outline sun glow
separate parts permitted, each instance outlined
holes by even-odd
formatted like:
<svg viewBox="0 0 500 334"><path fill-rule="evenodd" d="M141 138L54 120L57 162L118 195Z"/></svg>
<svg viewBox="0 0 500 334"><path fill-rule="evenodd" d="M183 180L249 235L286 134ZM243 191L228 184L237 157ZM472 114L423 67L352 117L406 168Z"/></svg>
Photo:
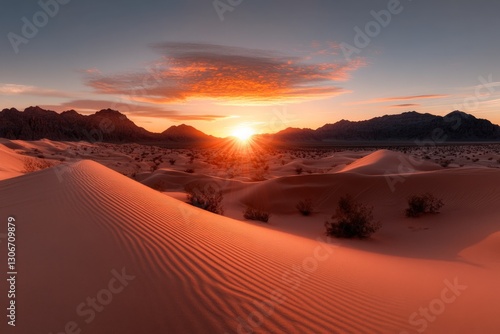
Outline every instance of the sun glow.
<svg viewBox="0 0 500 334"><path fill-rule="evenodd" d="M245 142L249 140L255 133L255 131L251 128L247 126L241 126L236 128L235 128L232 133L232 136L236 137L239 140L243 142Z"/></svg>

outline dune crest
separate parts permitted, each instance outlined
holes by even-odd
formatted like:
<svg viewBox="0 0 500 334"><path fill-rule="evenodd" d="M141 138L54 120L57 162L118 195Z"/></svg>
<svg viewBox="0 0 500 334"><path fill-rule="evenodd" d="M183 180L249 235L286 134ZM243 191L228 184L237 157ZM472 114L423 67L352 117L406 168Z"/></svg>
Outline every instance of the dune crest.
<svg viewBox="0 0 500 334"><path fill-rule="evenodd" d="M82 161L71 165L53 168L0 182L0 195L2 214L17 213L19 244L19 271L24 276L17 300L23 309L23 316L31 321L19 321L18 331L31 333L31 324L37 324L39 332L60 331L68 321L73 320L87 333L163 333L164 327L173 333L237 333L239 326L250 327L257 332L290 333L373 332L407 327L399 297L384 290L385 283L362 285L349 279L349 274L335 265L336 261L344 262L348 252L317 242L208 213L166 196L131 180L92 161ZM123 269L135 279L88 324L76 312L77 305L107 286L112 271ZM251 324L251 314L257 314L257 323ZM312 260L315 253L322 260Z"/></svg>
<svg viewBox="0 0 500 334"><path fill-rule="evenodd" d="M413 158L401 153L383 149L384 150L379 150L357 160L343 168L340 172L349 172L370 175L402 174L438 170L442 168L439 165L429 162Z"/></svg>

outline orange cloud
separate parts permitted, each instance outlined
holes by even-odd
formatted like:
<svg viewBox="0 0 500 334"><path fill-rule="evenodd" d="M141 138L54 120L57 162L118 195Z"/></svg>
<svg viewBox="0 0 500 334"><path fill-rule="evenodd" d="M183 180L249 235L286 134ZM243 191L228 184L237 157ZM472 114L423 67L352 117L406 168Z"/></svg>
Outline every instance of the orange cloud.
<svg viewBox="0 0 500 334"><path fill-rule="evenodd" d="M126 95L130 100L153 103L170 103L193 99L213 99L225 102L232 101L247 103L286 102L335 96L347 92L336 85L337 81L347 81L351 72L366 64L359 59L346 63L305 63L300 58L283 56L274 52L207 44L185 43L164 43L152 47L165 56L155 63L154 67L139 73L89 76L86 83L100 93Z"/></svg>
<svg viewBox="0 0 500 334"><path fill-rule="evenodd" d="M41 88L39 87L27 85L13 84L0 84L0 95L27 95L47 97L70 97L70 94L55 90Z"/></svg>
<svg viewBox="0 0 500 334"><path fill-rule="evenodd" d="M369 104L380 103L397 101L414 100L426 99L443 98L448 97L451 95L443 94L427 94L423 95L417 95L403 96L389 97L372 99L363 101L359 101L350 103L351 104Z"/></svg>
<svg viewBox="0 0 500 334"><path fill-rule="evenodd" d="M326 55L333 56L338 55L341 48L339 43L333 41L329 41L323 42L316 40L315 40L311 42L311 46L313 50L315 50L312 54L316 56L319 55Z"/></svg>
<svg viewBox="0 0 500 334"><path fill-rule="evenodd" d="M407 103L405 104L400 104L392 105L389 107L416 107L421 105L419 104Z"/></svg>
<svg viewBox="0 0 500 334"><path fill-rule="evenodd" d="M426 99L430 99L447 97L450 95L444 94L428 94L426 95L421 95L405 96L391 97L375 99L378 102L399 101L402 100L407 100Z"/></svg>

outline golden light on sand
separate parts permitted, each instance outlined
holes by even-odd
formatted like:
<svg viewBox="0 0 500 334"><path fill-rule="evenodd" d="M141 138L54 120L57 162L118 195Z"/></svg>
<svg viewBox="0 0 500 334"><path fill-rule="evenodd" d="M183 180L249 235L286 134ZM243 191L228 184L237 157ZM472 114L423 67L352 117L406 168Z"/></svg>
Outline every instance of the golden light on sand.
<svg viewBox="0 0 500 334"><path fill-rule="evenodd" d="M241 126L236 128L235 128L232 133L232 136L236 137L239 140L243 142L245 142L249 140L255 133L255 132L251 127L245 126Z"/></svg>

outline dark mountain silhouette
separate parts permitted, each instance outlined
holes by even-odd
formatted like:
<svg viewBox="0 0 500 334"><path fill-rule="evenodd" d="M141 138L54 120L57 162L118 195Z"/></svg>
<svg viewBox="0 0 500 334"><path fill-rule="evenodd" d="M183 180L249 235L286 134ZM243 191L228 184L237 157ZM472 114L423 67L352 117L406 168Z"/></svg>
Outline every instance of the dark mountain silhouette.
<svg viewBox="0 0 500 334"><path fill-rule="evenodd" d="M437 142L444 141L481 141L500 140L500 127L487 120L477 118L471 115L458 111L454 111L443 117L411 111L395 115L387 115L363 121L352 121L342 120L333 124L327 124L315 130L290 128L286 129L275 134L273 139L285 142L294 142L317 141L327 142L342 141L413 141L417 140Z"/></svg>
<svg viewBox="0 0 500 334"><path fill-rule="evenodd" d="M456 110L443 117L413 111L395 115L387 115L363 121L352 121L342 120L332 124L327 124L315 130L309 129L288 128L275 134L256 136L256 140L266 142L270 139L285 143L318 143L353 142L414 141L418 140L436 143L448 141L493 141L500 140L500 127L490 122ZM80 114L73 110L58 113L38 107L30 107L21 112L15 109L5 109L0 112L0 137L10 139L37 140L45 138L52 140L79 141L129 142L187 144L202 143L215 143L220 139L207 135L191 126L183 124L171 127L161 133L152 133L136 125L123 114L115 110L105 109L88 116Z"/></svg>
<svg viewBox="0 0 500 334"><path fill-rule="evenodd" d="M189 125L181 124L182 125L168 127L168 129L161 133L161 138L172 141L177 141L204 140L208 138L206 137L211 137Z"/></svg>
<svg viewBox="0 0 500 334"><path fill-rule="evenodd" d="M13 108L0 111L0 137L11 139L36 140L46 138L51 140L82 141L94 142L98 141L111 142L143 142L176 141L188 142L209 140L214 138L186 125L173 126L162 133L152 133L136 125L124 115L115 110L105 109L88 116L82 115L73 110L58 113L38 107L29 107L23 111L19 111Z"/></svg>

